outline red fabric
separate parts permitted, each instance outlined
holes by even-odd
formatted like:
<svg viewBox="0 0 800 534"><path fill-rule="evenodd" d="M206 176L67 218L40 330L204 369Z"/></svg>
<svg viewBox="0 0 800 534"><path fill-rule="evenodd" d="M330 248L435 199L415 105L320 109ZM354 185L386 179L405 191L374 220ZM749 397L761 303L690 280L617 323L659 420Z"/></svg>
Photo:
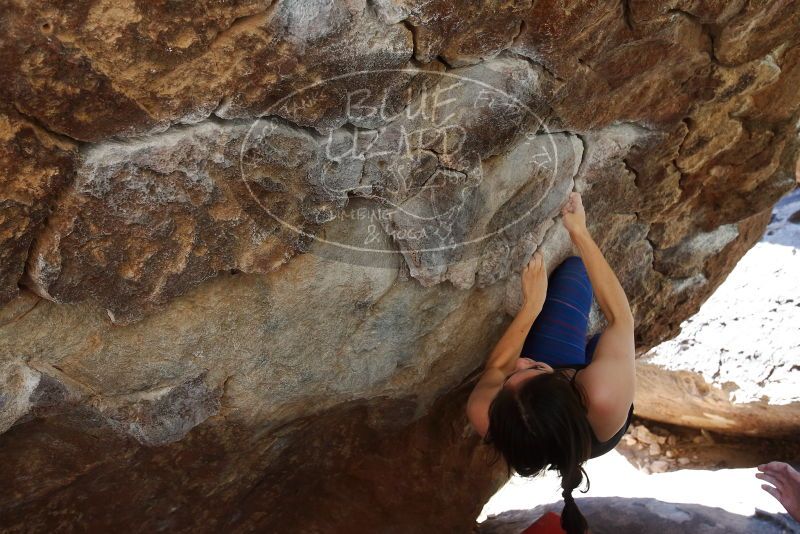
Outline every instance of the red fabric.
<svg viewBox="0 0 800 534"><path fill-rule="evenodd" d="M553 512L548 512L541 517L522 532L521 534L565 534L565 532L560 525L560 515Z"/></svg>

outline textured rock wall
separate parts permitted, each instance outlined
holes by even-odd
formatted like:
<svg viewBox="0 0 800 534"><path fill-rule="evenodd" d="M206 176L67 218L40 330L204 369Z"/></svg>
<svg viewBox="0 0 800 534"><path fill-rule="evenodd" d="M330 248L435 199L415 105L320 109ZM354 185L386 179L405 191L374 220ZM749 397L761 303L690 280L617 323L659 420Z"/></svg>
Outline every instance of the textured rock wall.
<svg viewBox="0 0 800 534"><path fill-rule="evenodd" d="M679 335L656 346L637 361L637 414L648 419L727 433L796 438L800 429L800 343L796 325L800 323L800 277L796 276L800 268L800 187L781 198L773 209L770 221L763 236L739 261L723 282L697 313L683 322Z"/></svg>
<svg viewBox="0 0 800 534"><path fill-rule="evenodd" d="M540 247L551 269L572 250L557 211L571 189L583 192L591 230L632 300L639 353L674 334L764 231L771 205L794 184L800 76L800 9L791 2L700 2L682 1L462 3L394 0L309 2L156 3L89 1L5 3L1 9L0 146L0 388L0 522L13 531L42 531L78 524L97 529L171 530L464 531L502 478L502 465L490 470L462 412L469 386L519 300L517 270ZM591 330L602 329L602 317L593 309Z"/></svg>

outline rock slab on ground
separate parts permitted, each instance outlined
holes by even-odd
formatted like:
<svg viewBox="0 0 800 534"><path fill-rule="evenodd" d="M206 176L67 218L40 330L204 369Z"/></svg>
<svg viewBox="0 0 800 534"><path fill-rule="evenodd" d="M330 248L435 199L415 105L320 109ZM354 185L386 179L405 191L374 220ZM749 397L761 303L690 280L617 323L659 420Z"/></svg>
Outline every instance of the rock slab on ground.
<svg viewBox="0 0 800 534"><path fill-rule="evenodd" d="M592 533L640 534L646 532L658 532L666 534L682 534L692 532L710 534L783 534L800 532L800 525L787 514L757 514L749 517L731 513L722 509L690 504L681 504L664 502L653 499L631 499L608 497L604 498L577 498L576 502L587 519ZM504 534L519 533L545 513L552 512L559 513L564 503L557 503L537 507L531 510L511 511L489 518L481 524L477 531L482 534Z"/></svg>

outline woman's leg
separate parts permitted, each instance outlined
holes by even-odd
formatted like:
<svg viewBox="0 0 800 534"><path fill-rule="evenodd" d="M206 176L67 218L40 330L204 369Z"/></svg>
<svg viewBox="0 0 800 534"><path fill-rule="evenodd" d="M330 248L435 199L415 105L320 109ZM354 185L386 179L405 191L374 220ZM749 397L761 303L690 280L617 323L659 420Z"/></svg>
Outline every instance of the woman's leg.
<svg viewBox="0 0 800 534"><path fill-rule="evenodd" d="M552 272L549 278L546 298L541 312L530 329L523 346L521 356L548 363L555 366L582 364L586 363L588 348L586 338L588 318L592 300L592 286L582 260L579 256L569 256Z"/></svg>

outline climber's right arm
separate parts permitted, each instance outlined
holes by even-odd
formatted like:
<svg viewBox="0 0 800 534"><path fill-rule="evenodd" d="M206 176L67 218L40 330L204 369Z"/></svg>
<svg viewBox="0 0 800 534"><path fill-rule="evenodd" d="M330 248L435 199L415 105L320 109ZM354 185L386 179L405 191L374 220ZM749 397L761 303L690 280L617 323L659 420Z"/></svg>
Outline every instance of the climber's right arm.
<svg viewBox="0 0 800 534"><path fill-rule="evenodd" d="M619 281L586 228L583 208L579 193L572 193L562 209L565 226L584 263L599 305L609 324L599 338L590 364L582 374L581 382L589 393L589 418L593 416L603 440L610 438L624 423L634 399L636 377L635 364L634 319L625 293Z"/></svg>
<svg viewBox="0 0 800 534"><path fill-rule="evenodd" d="M586 216L581 196L578 192L571 192L561 209L563 223L579 253L586 268L598 303L609 324L619 323L633 328L633 316L625 293L615 274L605 259L602 253L590 235L586 226Z"/></svg>
<svg viewBox="0 0 800 534"><path fill-rule="evenodd" d="M625 292L615 274L586 228L570 231L570 237L578 250L585 266L600 308L610 325L615 324L623 324L632 329L634 320Z"/></svg>
<svg viewBox="0 0 800 534"><path fill-rule="evenodd" d="M593 412L606 423L610 425L609 436L618 429L626 417L634 396L635 386L635 361L634 318L623 288L587 229L580 194L573 192L562 209L564 224L583 261L599 305L608 322L595 347L592 362L582 374L583 385L592 392Z"/></svg>

